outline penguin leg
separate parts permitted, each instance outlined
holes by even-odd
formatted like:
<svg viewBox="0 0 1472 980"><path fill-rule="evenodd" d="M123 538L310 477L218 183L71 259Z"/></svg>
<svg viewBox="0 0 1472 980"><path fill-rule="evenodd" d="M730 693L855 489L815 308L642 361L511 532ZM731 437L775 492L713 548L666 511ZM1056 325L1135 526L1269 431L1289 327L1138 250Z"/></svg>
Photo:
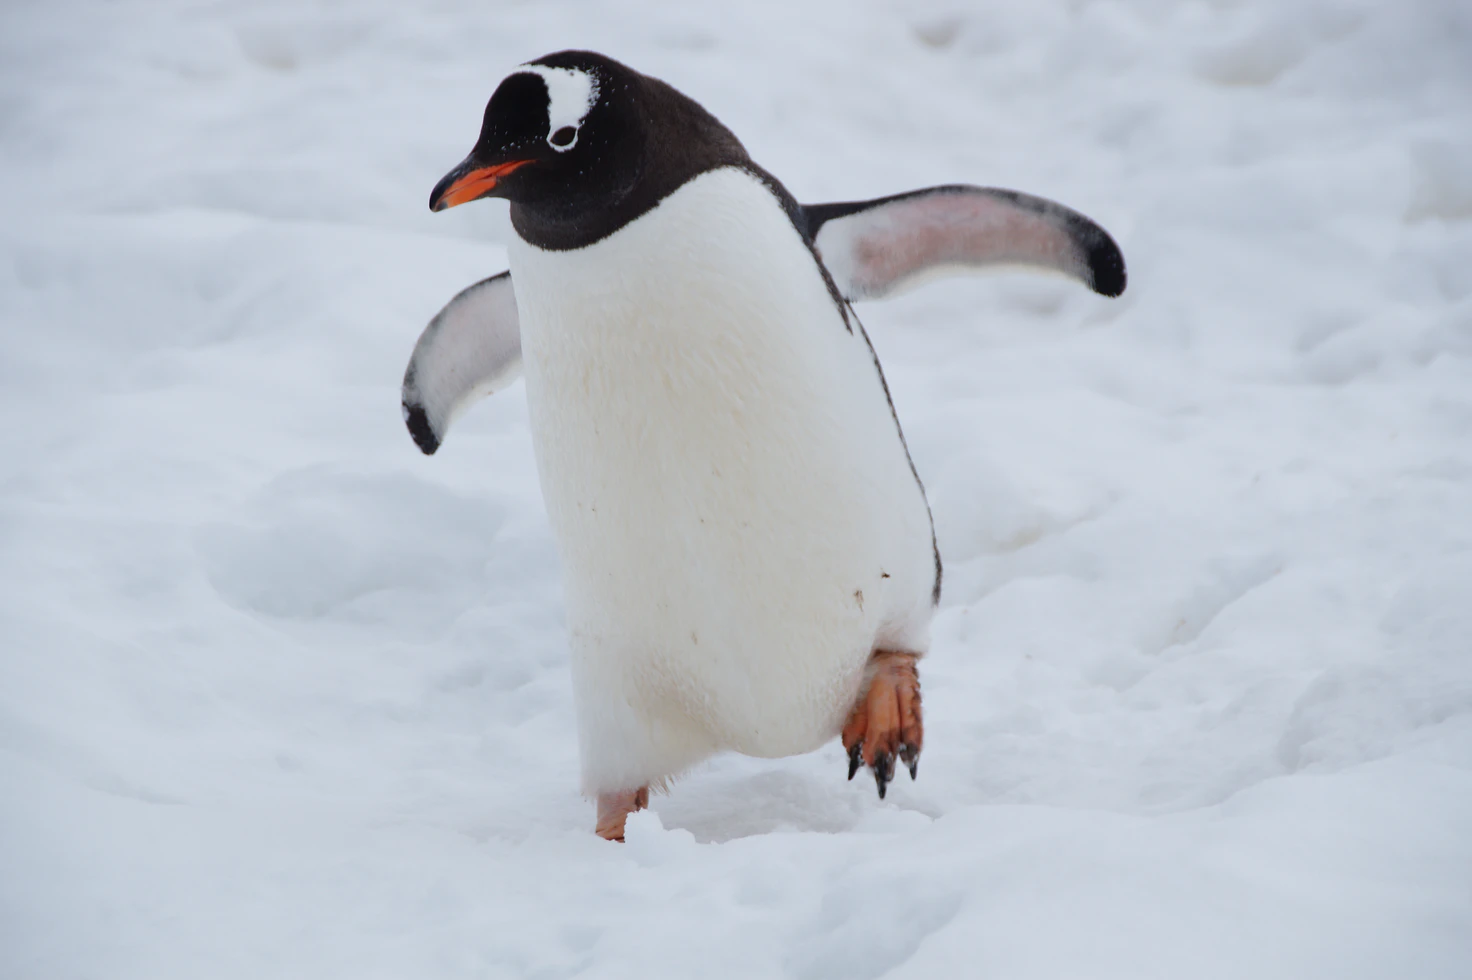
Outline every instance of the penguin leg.
<svg viewBox="0 0 1472 980"><path fill-rule="evenodd" d="M842 743L849 755L849 780L853 778L861 761L872 769L880 799L885 797L887 784L893 777L896 754L907 765L913 781L917 775L919 755L923 744L923 729L920 688L915 654L890 651L876 651L871 658L873 673L868 687L858 699L842 731Z"/></svg>
<svg viewBox="0 0 1472 980"><path fill-rule="evenodd" d="M603 839L624 842L626 820L629 814L647 807L649 800L649 789L647 785L638 789L599 794L597 800L597 817L596 832Z"/></svg>

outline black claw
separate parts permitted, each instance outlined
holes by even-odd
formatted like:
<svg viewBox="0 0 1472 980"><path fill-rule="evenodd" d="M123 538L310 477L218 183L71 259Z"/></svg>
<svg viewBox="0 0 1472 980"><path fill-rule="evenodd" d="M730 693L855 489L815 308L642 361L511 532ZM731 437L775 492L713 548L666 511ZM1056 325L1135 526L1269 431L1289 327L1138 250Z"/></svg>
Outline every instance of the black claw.
<svg viewBox="0 0 1472 980"><path fill-rule="evenodd" d="M901 747L899 755L905 763L913 781L917 778L918 763L919 755L919 749L912 745L906 744Z"/></svg>
<svg viewBox="0 0 1472 980"><path fill-rule="evenodd" d="M881 753L876 756L873 766L874 775L880 799L885 799L887 784L893 777L894 769L893 756L887 753Z"/></svg>
<svg viewBox="0 0 1472 980"><path fill-rule="evenodd" d="M862 739L855 742L849 750L848 780L851 781L854 777L860 765L862 746Z"/></svg>

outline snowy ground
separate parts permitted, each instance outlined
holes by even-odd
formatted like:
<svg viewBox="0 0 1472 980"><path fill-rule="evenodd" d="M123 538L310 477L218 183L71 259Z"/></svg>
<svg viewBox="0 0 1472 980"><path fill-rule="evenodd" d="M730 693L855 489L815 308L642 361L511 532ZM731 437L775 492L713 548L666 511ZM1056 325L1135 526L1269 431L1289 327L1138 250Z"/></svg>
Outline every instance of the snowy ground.
<svg viewBox="0 0 1472 980"><path fill-rule="evenodd" d="M1099 0L711 4L477 3L118 3L8 0L0 16L0 411L0 978L547 977L1451 978L1472 976L1472 57L1472 12L1463 0ZM955 180L1017 187L1077 206L1115 232L1130 262L1130 291L1112 303L1065 282L1014 274L947 283L864 309L935 510L949 576L925 680L928 733L922 774L879 803L869 782L846 783L839 746L778 763L722 757L631 821L627 846L599 842L578 783L558 571L537 488L520 385L475 409L434 459L419 455L399 422L398 379L423 322L459 287L504 267L505 205L493 202L430 215L428 190L469 149L492 87L514 63L570 45L599 48L701 99L804 201L851 199Z"/></svg>

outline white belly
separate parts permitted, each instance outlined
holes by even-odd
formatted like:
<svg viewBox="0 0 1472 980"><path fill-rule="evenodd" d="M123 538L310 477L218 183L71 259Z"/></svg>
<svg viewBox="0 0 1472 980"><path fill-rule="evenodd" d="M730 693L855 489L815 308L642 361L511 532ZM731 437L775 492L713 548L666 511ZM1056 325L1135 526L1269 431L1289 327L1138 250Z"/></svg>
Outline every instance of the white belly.
<svg viewBox="0 0 1472 980"><path fill-rule="evenodd" d="M812 750L836 733L857 692L868 657L876 647L925 652L934 572L929 519L865 340L847 331L809 252L767 188L746 172L726 168L695 179L641 218L594 246L566 252L543 251L517 240L511 249L533 438L546 505L563 565L586 792L656 783L720 749L774 757Z"/></svg>

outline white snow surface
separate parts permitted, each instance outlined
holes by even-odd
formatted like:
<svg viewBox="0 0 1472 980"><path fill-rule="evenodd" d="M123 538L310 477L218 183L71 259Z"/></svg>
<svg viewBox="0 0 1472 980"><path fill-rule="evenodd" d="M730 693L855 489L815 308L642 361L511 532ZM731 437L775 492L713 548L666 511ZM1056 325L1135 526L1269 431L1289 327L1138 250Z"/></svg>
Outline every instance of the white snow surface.
<svg viewBox="0 0 1472 980"><path fill-rule="evenodd" d="M1472 975L1472 57L1472 9L1462 0L1052 0L688 4L7 1L0 9L0 401L0 978L533 977L1463 978ZM580 798L559 578L533 465L521 384L476 406L433 459L420 456L399 420L398 381L420 329L455 291L503 268L509 225L500 201L429 213L428 190L474 143L486 98L515 65L566 46L600 49L700 99L804 202L866 198L949 181L1016 187L1081 209L1116 234L1130 265L1129 291L1112 302L1065 281L1012 272L937 284L862 310L934 507L948 577L923 678L928 738L917 783L846 782L840 746L777 762L726 756L695 770L630 823L626 846L595 838L592 805Z"/></svg>

